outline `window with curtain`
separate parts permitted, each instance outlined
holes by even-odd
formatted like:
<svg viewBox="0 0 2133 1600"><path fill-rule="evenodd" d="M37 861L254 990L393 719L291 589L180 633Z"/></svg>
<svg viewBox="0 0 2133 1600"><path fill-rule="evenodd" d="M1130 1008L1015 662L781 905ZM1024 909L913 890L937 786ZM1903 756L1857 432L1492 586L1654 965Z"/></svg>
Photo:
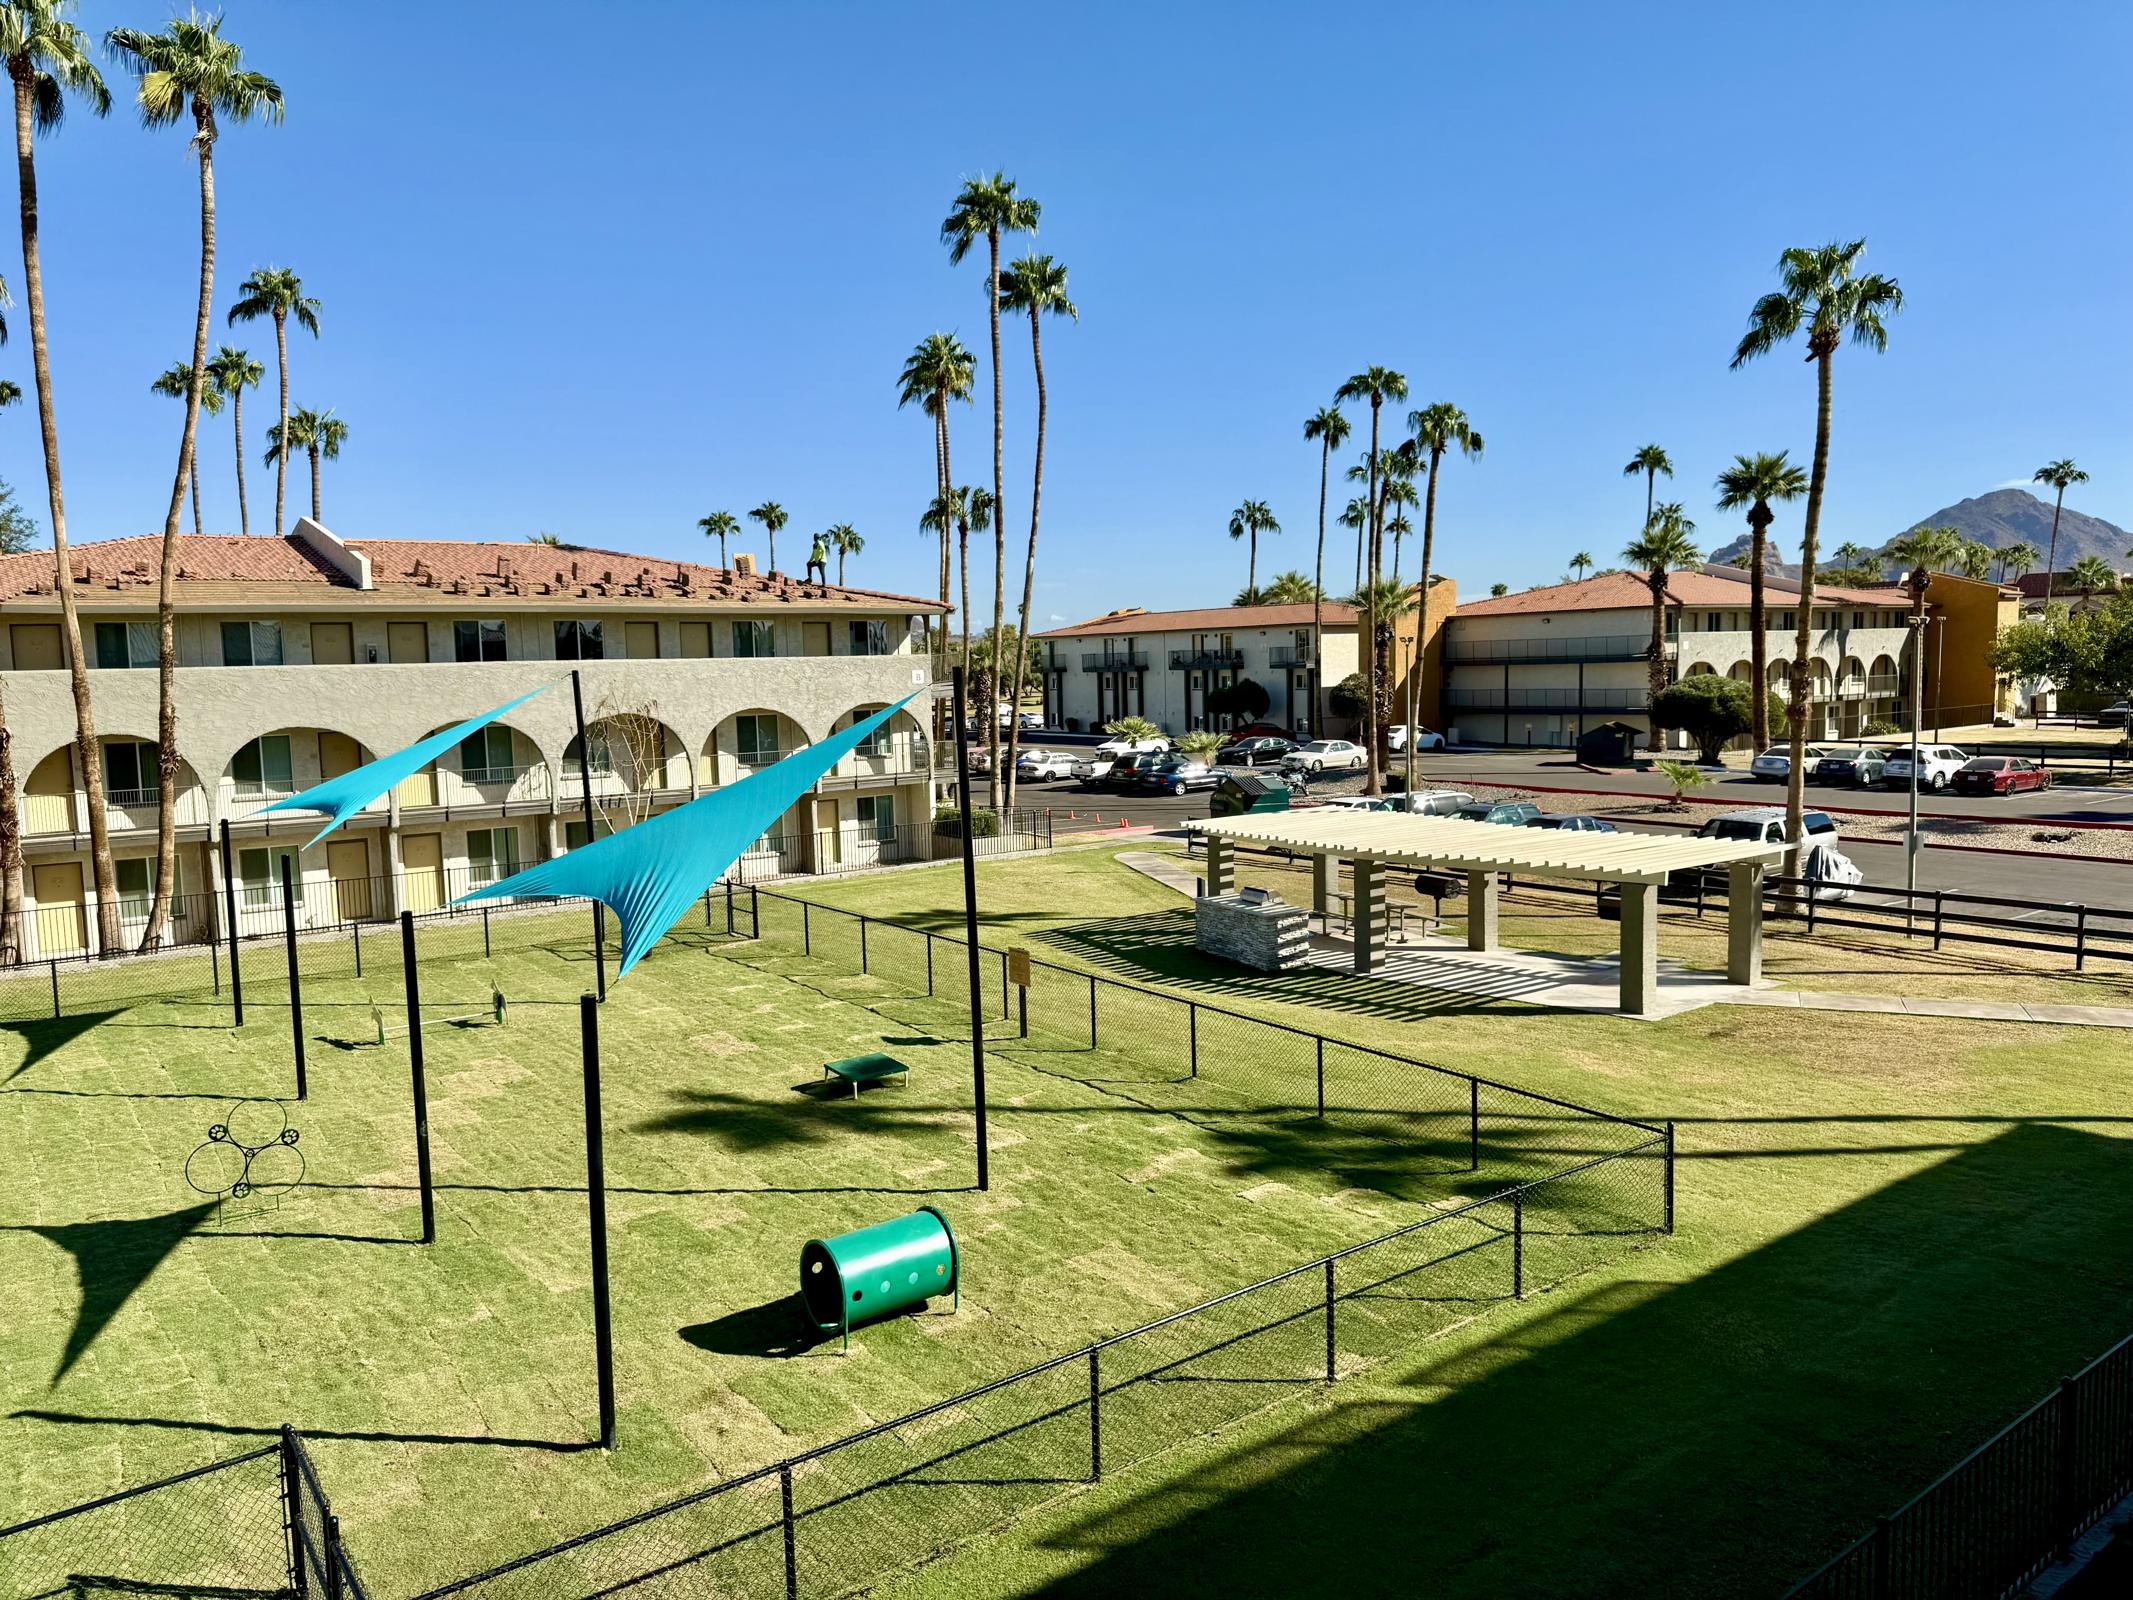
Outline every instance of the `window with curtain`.
<svg viewBox="0 0 2133 1600"><path fill-rule="evenodd" d="M238 796L247 798L294 793L294 789L289 736L271 735L256 739L240 748L232 762L232 773Z"/></svg>
<svg viewBox="0 0 2133 1600"><path fill-rule="evenodd" d="M284 661L281 625L279 621L252 621L248 622L223 622L221 626L224 665L236 666L281 665Z"/></svg>
<svg viewBox="0 0 2133 1600"><path fill-rule="evenodd" d="M602 623L597 620L563 620L554 623L555 653L558 660L598 660L604 658Z"/></svg>
<svg viewBox="0 0 2133 1600"><path fill-rule="evenodd" d="M887 621L878 620L852 620L849 624L849 653L858 656L883 656L892 653Z"/></svg>
<svg viewBox="0 0 2133 1600"><path fill-rule="evenodd" d="M894 795L860 795L856 802L856 819L862 836L869 835L878 842L887 842L894 838L895 826Z"/></svg>
<svg viewBox="0 0 2133 1600"><path fill-rule="evenodd" d="M96 664L99 669L153 668L158 665L158 629L154 622L97 622L94 626Z"/></svg>
<svg viewBox="0 0 2133 1600"><path fill-rule="evenodd" d="M854 748L854 754L864 757L886 760L892 753L892 741L888 725L884 724L859 742ZM850 713L845 720L844 727L849 728L853 727L878 711L881 707L866 707Z"/></svg>
<svg viewBox="0 0 2133 1600"><path fill-rule="evenodd" d="M501 661L507 659L506 633L504 624L500 619L457 620L454 625L455 637L455 654L457 662Z"/></svg>
<svg viewBox="0 0 2133 1600"><path fill-rule="evenodd" d="M501 827L492 829L469 830L468 853L470 877L475 886L487 885L520 871L517 827Z"/></svg>
<svg viewBox="0 0 2133 1600"><path fill-rule="evenodd" d="M103 747L104 776L107 799L111 804L126 805L155 799L159 795L160 783L157 745L142 742L112 741Z"/></svg>
<svg viewBox="0 0 2133 1600"><path fill-rule="evenodd" d="M740 658L771 658L777 655L776 645L775 622L768 620L737 620L732 623L733 655Z"/></svg>

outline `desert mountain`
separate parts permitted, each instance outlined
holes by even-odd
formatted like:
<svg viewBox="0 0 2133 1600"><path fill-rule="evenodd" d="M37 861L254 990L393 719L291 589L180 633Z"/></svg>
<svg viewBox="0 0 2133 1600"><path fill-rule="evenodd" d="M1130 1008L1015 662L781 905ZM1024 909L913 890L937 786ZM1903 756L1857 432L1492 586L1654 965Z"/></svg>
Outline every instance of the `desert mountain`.
<svg viewBox="0 0 2133 1600"><path fill-rule="evenodd" d="M2007 488L1961 500L1918 519L1908 527L1953 526L1966 536L1996 549L2027 541L2039 551L2038 571L2050 544L2052 504L2022 488ZM2061 513L2057 565L2062 573L2086 555L2096 555L2122 570L2133 547L2133 533L2069 506ZM1744 533L1711 551L1707 559L1724 564L1745 564L1750 539ZM1767 570L1788 573L1797 570L1779 561L1774 550L1767 552ZM1899 533L1874 549L1883 554ZM1824 536L1824 559L1835 546Z"/></svg>

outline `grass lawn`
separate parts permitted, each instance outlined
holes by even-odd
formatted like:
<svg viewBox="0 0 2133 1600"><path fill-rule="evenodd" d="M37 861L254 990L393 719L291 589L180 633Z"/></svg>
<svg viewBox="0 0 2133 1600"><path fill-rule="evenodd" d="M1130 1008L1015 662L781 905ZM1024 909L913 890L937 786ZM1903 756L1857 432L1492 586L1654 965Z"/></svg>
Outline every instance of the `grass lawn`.
<svg viewBox="0 0 2133 1600"><path fill-rule="evenodd" d="M1194 955L1180 900L1097 850L980 866L980 897L999 932L1054 959L1316 1027L1681 1129L1680 1230L1673 1239L1418 1348L1408 1358L1129 1473L886 1588L899 1596L1149 1592L1697 1595L1774 1592L1807 1572L2128 1328L2133 1276L2133 1149L2124 1036L2116 1031L1712 1006L1657 1024L1372 985L1332 972L1242 975ZM1882 940L1783 940L1770 964L1818 988L1844 977L1910 986L1933 972L1931 954ZM953 875L932 871L807 888L811 898L951 921ZM1948 991L1984 998L2037 992L2035 975L1961 955ZM1556 910L1524 930L1536 946L1611 948L1614 926L1575 928ZM1694 936L1670 919L1663 949L1688 954Z"/></svg>
<svg viewBox="0 0 2133 1600"><path fill-rule="evenodd" d="M420 1247L406 1047L369 1044L373 987L396 1019L388 937L365 947L371 974L306 981L311 1098L288 1108L308 1164L306 1185L279 1207L215 1207L185 1185L186 1160L236 1098L287 1093L290 1043L276 950L247 960L248 1025L238 1033L213 1003L153 1003L0 1030L0 1371L0 1525L252 1447L292 1420L305 1433L363 1574L381 1600L446 1580L881 1420L1414 1218L1456 1189L1382 1151L1361 1183L1334 1149L1242 1096L1167 1083L1175 1063L997 1040L989 1054L993 1191L976 1193L966 1012L752 943L665 945L623 982L601 1013L621 1444L611 1456L583 1446L594 1430L577 992L587 984L583 952L528 948L423 967L430 1013L481 1011L492 977L512 999L507 1026L434 1027L425 1033L439 1239ZM802 1241L900 1214L930 1200L949 1213L965 1252L962 1302L862 1329L847 1355L801 1338L792 1297ZM822 1061L878 1048L910 1062L910 1082L851 1097L818 1089ZM1092 862L1131 901L1132 875Z"/></svg>

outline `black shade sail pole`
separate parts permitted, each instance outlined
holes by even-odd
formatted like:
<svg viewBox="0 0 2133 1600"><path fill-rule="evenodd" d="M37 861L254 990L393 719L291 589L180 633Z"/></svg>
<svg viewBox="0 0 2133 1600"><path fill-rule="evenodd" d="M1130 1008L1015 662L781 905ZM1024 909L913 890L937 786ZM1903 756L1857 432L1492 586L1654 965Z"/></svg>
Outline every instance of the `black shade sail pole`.
<svg viewBox="0 0 2133 1600"><path fill-rule="evenodd" d="M225 915L227 920L232 982L233 1026L242 1027L244 1021L237 913L236 861L232 850L229 820L225 817L219 822L225 887Z"/></svg>
<svg viewBox="0 0 2133 1600"><path fill-rule="evenodd" d="M984 1036L986 1013L982 998L976 900L972 811L970 795L969 743L965 698L965 668L959 664L953 670L953 713L955 721L957 792L960 812L966 936L977 1147L977 1187L982 1191L989 1189L989 1170L985 1083Z"/></svg>
<svg viewBox="0 0 2133 1600"><path fill-rule="evenodd" d="M416 943L413 912L403 909L400 919L402 938L404 981L411 1066L412 1096L422 1223L421 1243L434 1242L435 1230L420 992L416 959Z"/></svg>
<svg viewBox="0 0 2133 1600"><path fill-rule="evenodd" d="M613 1370L600 1081L599 1000L594 994L581 995L581 1031L583 1058L591 1265L596 1366L601 1448L614 1449L616 1442L616 1406Z"/></svg>
<svg viewBox="0 0 2133 1600"><path fill-rule="evenodd" d="M597 838L596 819L590 782L588 733L583 704L580 669L573 668L571 676L580 752L580 773L588 846ZM607 992L604 967L604 904L595 898L593 905L597 998L604 1003Z"/></svg>
<svg viewBox="0 0 2133 1600"><path fill-rule="evenodd" d="M279 860L284 916L284 927L292 1028L296 1098L301 1101L307 1098L307 1080L302 1008L302 987L296 936L296 918L292 874L292 856L285 852Z"/></svg>

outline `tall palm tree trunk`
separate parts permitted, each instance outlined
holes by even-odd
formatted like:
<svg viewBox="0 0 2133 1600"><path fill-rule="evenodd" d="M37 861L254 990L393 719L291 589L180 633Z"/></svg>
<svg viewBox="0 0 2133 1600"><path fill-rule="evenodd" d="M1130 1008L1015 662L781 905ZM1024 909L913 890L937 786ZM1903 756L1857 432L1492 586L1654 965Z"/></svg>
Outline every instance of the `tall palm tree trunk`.
<svg viewBox="0 0 2133 1600"><path fill-rule="evenodd" d="M244 472L244 456L242 444L242 399L243 385L239 382L232 391L233 424L236 453L236 479L240 510L240 532L245 535L249 533Z"/></svg>
<svg viewBox="0 0 2133 1600"><path fill-rule="evenodd" d="M33 365L52 525L55 580L63 617L64 644L76 714L76 747L88 810L100 953L116 952L120 942L118 904L104 801L105 789L66 534L41 270L37 190L33 149L34 70L25 56L9 61L13 87L26 298L32 335Z"/></svg>
<svg viewBox="0 0 2133 1600"><path fill-rule="evenodd" d="M1032 351L1037 401L1036 430L1030 526L1015 642L1011 703L1014 709L1009 730L1006 757L1009 808L1014 804L1015 766L1019 756L1020 702L1025 689L1030 617L1046 435L1048 397L1042 361L1039 308L1031 306Z"/></svg>
<svg viewBox="0 0 2133 1600"><path fill-rule="evenodd" d="M1416 631L1415 652L1409 675L1404 789L1407 794L1414 793L1416 777L1416 728L1429 625L1429 610L1434 537L1434 508L1442 448L1432 448L1424 506L1425 510L1415 627Z"/></svg>
<svg viewBox="0 0 2133 1600"><path fill-rule="evenodd" d="M1247 604L1256 603L1257 598L1256 581L1256 539L1257 529L1255 524L1248 531L1248 567Z"/></svg>
<svg viewBox="0 0 2133 1600"><path fill-rule="evenodd" d="M319 446L315 444L308 447L311 494L311 517L314 522L322 523L320 470L321 466ZM774 532L771 536L772 570L774 570Z"/></svg>
<svg viewBox="0 0 2133 1600"><path fill-rule="evenodd" d="M1330 438L1322 435L1322 464L1314 577L1313 617L1312 621L1310 731L1316 735L1322 722L1322 623L1325 522L1330 464Z"/></svg>
<svg viewBox="0 0 2133 1600"><path fill-rule="evenodd" d="M276 339L279 388L279 431L276 437L284 442L277 453L274 531L277 537L283 535L285 510L289 392L287 369L286 309L277 304L273 312Z"/></svg>
<svg viewBox="0 0 2133 1600"><path fill-rule="evenodd" d="M1365 679L1363 741L1366 752L1366 793L1374 796L1382 793L1377 732L1378 663L1377 620L1374 613L1358 616L1358 642ZM1365 579L1358 587L1358 595L1375 592L1379 555L1377 491L1381 399L1373 392L1371 403L1371 437L1366 485L1365 530L1358 536L1367 551L1364 567Z"/></svg>
<svg viewBox="0 0 2133 1600"><path fill-rule="evenodd" d="M1766 545L1769 514L1763 503L1759 501L1750 510L1751 542L1751 642L1751 667L1753 679L1751 698L1752 738L1757 753L1767 748L1769 741L1765 576Z"/></svg>
<svg viewBox="0 0 2133 1600"><path fill-rule="evenodd" d="M1667 592L1666 568L1661 567L1652 569L1646 580L1652 596L1652 624L1648 658L1647 696L1648 749L1655 754L1665 751L1664 738L1652 710L1653 704L1666 687L1666 666L1664 654L1664 609Z"/></svg>
<svg viewBox="0 0 2133 1600"><path fill-rule="evenodd" d="M2047 585L2045 595L2047 607L2054 596L2056 575L2056 544L2059 530L2060 514L2063 507L2064 487L2060 487L2057 492L2047 554Z"/></svg>
<svg viewBox="0 0 2133 1600"><path fill-rule="evenodd" d="M212 155L215 128L203 104L195 104L196 147L200 172L201 255L195 338L177 473L163 533L158 601L158 743L157 860L155 884L140 949L153 950L161 940L175 883L175 815L179 770L175 700L174 588L182 495L189 479L192 485L196 536L201 532L195 454L211 316L215 257L215 209Z"/></svg>
<svg viewBox="0 0 2133 1600"><path fill-rule="evenodd" d="M837 586L841 589L845 584L845 567L846 553L841 547L838 551Z"/></svg>
<svg viewBox="0 0 2133 1600"><path fill-rule="evenodd" d="M22 916L23 862L18 791L12 751L12 734L6 720L4 698L0 696L0 967L12 967L22 962Z"/></svg>
<svg viewBox="0 0 2133 1600"><path fill-rule="evenodd" d="M1803 522L1799 600L1790 681L1790 755L1786 794L1787 876L1799 877L1803 864L1805 756L1809 725L1813 717L1810 664L1813 636L1812 624L1820 513L1826 481L1832 413L1832 346L1814 350L1817 367L1817 422L1808 496Z"/></svg>
<svg viewBox="0 0 2133 1600"><path fill-rule="evenodd" d="M987 228L990 257L989 301L993 399L993 489L992 526L995 551L993 596L994 696L996 701L1001 664L998 653L1003 640L1004 596L1005 507L1003 465L1003 384L1000 341L999 294L999 229L996 224ZM986 717L990 777L989 790L995 812L1001 810L1003 787L1011 794L1012 778L1000 770L999 718L996 706L988 706ZM1011 708L1011 720L1019 721L1019 706Z"/></svg>

